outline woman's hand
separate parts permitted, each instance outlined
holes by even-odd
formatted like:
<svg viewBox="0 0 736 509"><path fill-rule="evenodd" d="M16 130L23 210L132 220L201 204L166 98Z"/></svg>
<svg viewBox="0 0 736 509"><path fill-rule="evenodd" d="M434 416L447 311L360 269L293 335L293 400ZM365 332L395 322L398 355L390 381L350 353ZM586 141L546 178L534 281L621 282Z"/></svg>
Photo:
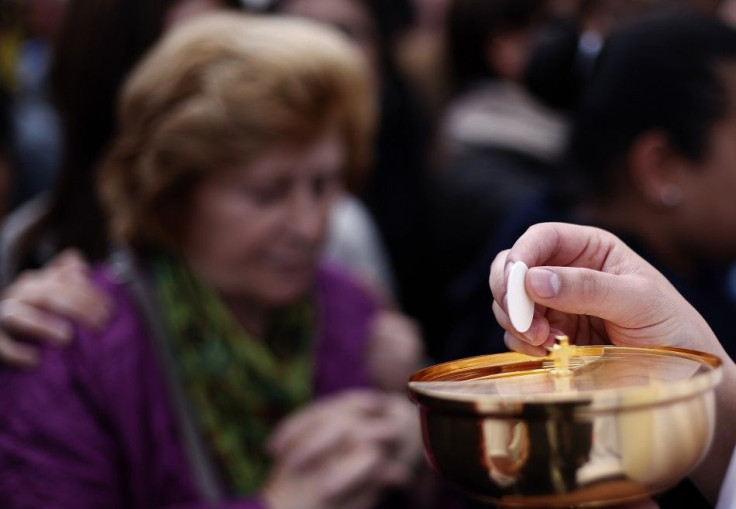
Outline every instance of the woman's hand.
<svg viewBox="0 0 736 509"><path fill-rule="evenodd" d="M564 333L576 344L611 344L634 346L666 345L704 350L723 355L719 343L703 318L675 289L665 277L613 235L601 229L558 223L546 223L532 226L517 241L511 249L500 253L492 263L489 282L494 299L493 310L500 325L506 330L505 339L508 348L536 355L544 355L557 334ZM505 301L507 281L512 263L523 260L530 268L525 279L526 292L537 305L530 330L524 333L515 330L509 320Z"/></svg>
<svg viewBox="0 0 736 509"><path fill-rule="evenodd" d="M68 344L72 336L72 327L70 321L95 329L102 327L109 318L111 307L105 295L96 289L90 281L88 264L76 250L65 250L41 269L23 272L3 293L0 302L0 362L21 367L32 367L40 361L37 348L17 338L31 339L61 347Z"/></svg>
<svg viewBox="0 0 736 509"><path fill-rule="evenodd" d="M371 325L370 337L367 344L366 361L371 379L376 386L384 390L405 393L407 382L410 375L421 367L424 354L420 329L416 323L408 317L400 312L389 310L381 310L376 315Z"/></svg>
<svg viewBox="0 0 736 509"><path fill-rule="evenodd" d="M263 494L270 509L368 509L376 505L386 488L406 486L412 478L415 467L422 458L421 433L417 414L413 406L405 397L367 390L342 393L316 402L288 418L278 427L269 443L269 448L275 458L275 466Z"/></svg>

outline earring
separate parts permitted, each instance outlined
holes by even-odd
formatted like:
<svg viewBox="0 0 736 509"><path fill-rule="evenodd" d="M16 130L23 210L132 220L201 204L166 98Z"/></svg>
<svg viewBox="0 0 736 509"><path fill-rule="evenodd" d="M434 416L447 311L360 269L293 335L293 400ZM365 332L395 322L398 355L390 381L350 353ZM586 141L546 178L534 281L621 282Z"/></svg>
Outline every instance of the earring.
<svg viewBox="0 0 736 509"><path fill-rule="evenodd" d="M669 207L673 207L678 205L681 201L682 197L682 192L679 186L672 184L665 184L660 190L660 200L662 204Z"/></svg>

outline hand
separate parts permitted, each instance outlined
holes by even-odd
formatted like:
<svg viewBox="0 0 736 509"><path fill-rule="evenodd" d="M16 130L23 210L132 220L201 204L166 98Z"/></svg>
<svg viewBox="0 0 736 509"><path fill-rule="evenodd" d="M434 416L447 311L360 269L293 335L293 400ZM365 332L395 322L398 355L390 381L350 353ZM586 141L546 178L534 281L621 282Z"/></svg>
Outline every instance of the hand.
<svg viewBox="0 0 736 509"><path fill-rule="evenodd" d="M736 429L732 424L736 416L736 364L730 359L705 321L659 272L637 255L615 236L600 229L559 223L547 223L533 226L519 238L512 248L499 254L492 264L489 282L494 298L493 308L498 321L506 331L505 340L509 348L532 354L543 354L557 332L564 332L576 343L609 343L632 346L662 345L683 347L713 353L723 360L723 381L715 390L718 413L713 444L701 464L690 476L700 490L713 503L716 499L736 441ZM530 330L523 334L514 330L507 315L505 302L506 284L511 264L522 260L530 267L525 280L525 289L537 306Z"/></svg>
<svg viewBox="0 0 736 509"><path fill-rule="evenodd" d="M105 295L94 287L89 278L89 267L81 254L74 250L65 250L41 269L23 272L3 293L0 302L0 362L21 367L32 367L39 362L38 350L25 342L18 341L19 337L36 340L60 347L67 345L72 338L72 327L68 320L97 330L107 322L112 307Z"/></svg>
<svg viewBox="0 0 736 509"><path fill-rule="evenodd" d="M278 427L268 445L275 458L275 466L264 491L263 496L271 509L367 509L375 506L386 487L406 485L411 479L414 467L421 457L421 436L418 418L412 404L406 398L367 390L342 393L316 402L287 419Z"/></svg>
<svg viewBox="0 0 736 509"><path fill-rule="evenodd" d="M579 344L611 344L634 346L666 345L704 350L723 355L718 341L699 313L679 294L666 278L613 235L600 229L559 223L547 223L533 226L519 238L511 249L500 253L492 263L489 282L494 299L493 310L500 325L506 330L505 340L511 349L542 356L560 332L568 335L572 342ZM526 333L517 332L510 323L505 302L507 280L512 262L523 261L531 268L526 276L525 287L530 297L537 305L531 327Z"/></svg>
<svg viewBox="0 0 736 509"><path fill-rule="evenodd" d="M405 392L408 377L420 367L423 356L423 349L421 335L419 328L415 322L399 312L382 310L375 317L372 324L366 355L366 360L371 378L377 387L388 391Z"/></svg>

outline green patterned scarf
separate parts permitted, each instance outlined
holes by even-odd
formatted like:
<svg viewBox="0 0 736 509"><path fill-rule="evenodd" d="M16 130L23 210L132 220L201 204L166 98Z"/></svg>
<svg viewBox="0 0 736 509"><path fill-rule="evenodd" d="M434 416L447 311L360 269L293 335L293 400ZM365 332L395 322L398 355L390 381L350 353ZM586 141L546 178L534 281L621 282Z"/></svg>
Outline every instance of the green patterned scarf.
<svg viewBox="0 0 736 509"><path fill-rule="evenodd" d="M276 423L312 397L314 307L308 299L278 313L264 341L251 337L241 326L214 290L195 278L183 262L172 257L159 256L153 264L154 284L164 323L182 383L205 440L210 446L218 463L237 495L256 494L262 486L270 465L264 446Z"/></svg>

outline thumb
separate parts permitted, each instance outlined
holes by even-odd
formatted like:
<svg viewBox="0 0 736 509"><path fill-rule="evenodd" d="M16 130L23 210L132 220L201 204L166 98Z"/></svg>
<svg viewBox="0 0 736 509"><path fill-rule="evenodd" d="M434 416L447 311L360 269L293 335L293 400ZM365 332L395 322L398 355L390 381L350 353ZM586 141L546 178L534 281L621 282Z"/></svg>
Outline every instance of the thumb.
<svg viewBox="0 0 736 509"><path fill-rule="evenodd" d="M67 248L52 259L49 263L50 266L67 267L77 267L81 269L89 269L89 264L84 255L81 251L75 248Z"/></svg>
<svg viewBox="0 0 736 509"><path fill-rule="evenodd" d="M625 326L632 316L637 316L647 302L647 292L641 290L643 281L632 275L617 275L585 268L561 267L534 267L529 269L526 276L526 290L532 300L549 308L568 313L598 317L616 324Z"/></svg>

